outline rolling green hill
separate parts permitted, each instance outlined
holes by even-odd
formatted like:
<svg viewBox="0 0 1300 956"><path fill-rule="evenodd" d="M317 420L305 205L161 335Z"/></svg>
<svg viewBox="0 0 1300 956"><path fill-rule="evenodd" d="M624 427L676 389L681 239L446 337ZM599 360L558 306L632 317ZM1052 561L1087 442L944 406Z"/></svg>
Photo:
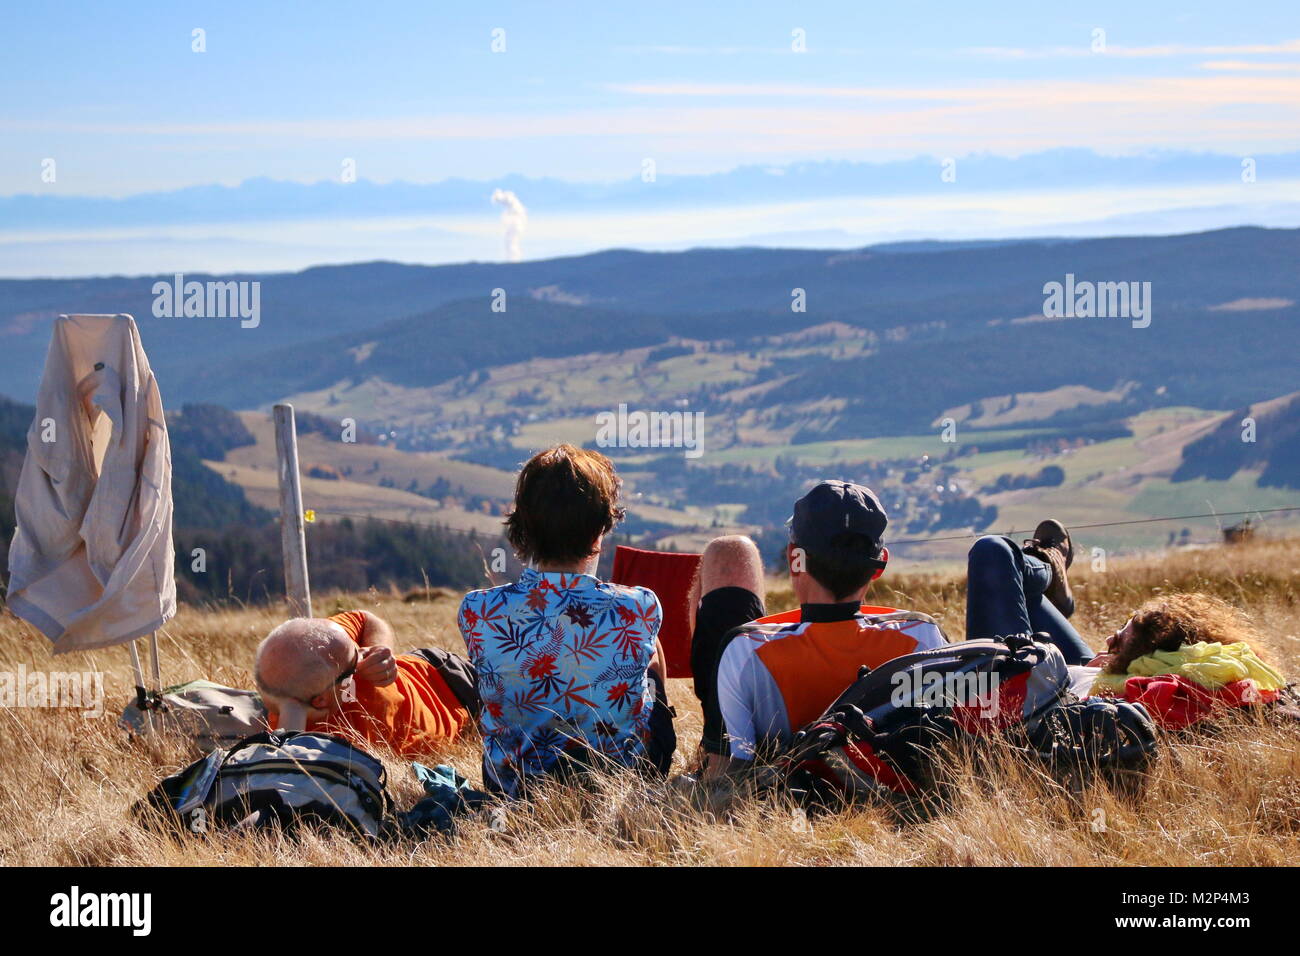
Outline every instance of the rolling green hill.
<svg viewBox="0 0 1300 956"><path fill-rule="evenodd" d="M251 507L273 508L275 480L266 413L271 402L290 399L300 411L306 490L323 516L362 513L494 534L510 499L513 470L531 451L557 440L595 446L598 416L620 408L702 415L701 454L651 447L607 447L627 479L631 535L658 546L695 547L723 529L778 537L790 501L808 483L831 473L869 482L887 498L900 540L1023 527L1049 509L1078 524L1165 514L1174 506L1222 512L1217 490L1237 504L1283 500L1296 475L1294 409L1261 411L1259 443L1243 450L1226 415L1300 391L1300 230L1240 228L1184 236L865 249L853 251L718 249L658 254L618 251L537 262L426 267L373 263L248 278L264 283L262 323L249 331L228 320L154 319L148 312L150 278L0 282L0 329L9 345L0 362L15 384L32 377L56 311L134 310L168 403L212 403L242 410L240 424L253 438L199 452L211 471L242 488ZM1150 325L1138 328L1129 317L1047 318L1043 285L1069 276L1082 281L1150 283ZM1117 547L1165 541L1163 528L1106 532ZM346 419L370 436L352 446L338 441ZM934 557L934 549L915 545L908 553Z"/></svg>

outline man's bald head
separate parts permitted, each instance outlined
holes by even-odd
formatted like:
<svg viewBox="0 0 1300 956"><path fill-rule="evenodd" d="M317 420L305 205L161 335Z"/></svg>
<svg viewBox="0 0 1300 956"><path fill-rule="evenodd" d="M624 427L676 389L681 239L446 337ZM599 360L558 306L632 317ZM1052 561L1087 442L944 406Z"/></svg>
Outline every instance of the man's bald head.
<svg viewBox="0 0 1300 956"><path fill-rule="evenodd" d="M330 689L340 673L351 663L356 652L354 643L341 626L330 620L319 618L294 618L276 627L258 646L255 663L255 679L263 696L306 701Z"/></svg>

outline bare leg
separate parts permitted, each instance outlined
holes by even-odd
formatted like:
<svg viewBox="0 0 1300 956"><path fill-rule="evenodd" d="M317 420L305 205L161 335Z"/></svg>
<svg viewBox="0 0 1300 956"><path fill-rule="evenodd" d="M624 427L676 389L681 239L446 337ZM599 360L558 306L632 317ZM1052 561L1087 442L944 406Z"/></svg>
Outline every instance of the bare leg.
<svg viewBox="0 0 1300 956"><path fill-rule="evenodd" d="M690 600L693 633L691 656L696 696L700 699L705 719L704 735L701 744L706 760L705 776L713 776L728 764L725 733L716 699L716 673L725 637L732 629L764 614L765 580L760 552L754 542L746 536L732 535L715 539L705 548L692 589Z"/></svg>

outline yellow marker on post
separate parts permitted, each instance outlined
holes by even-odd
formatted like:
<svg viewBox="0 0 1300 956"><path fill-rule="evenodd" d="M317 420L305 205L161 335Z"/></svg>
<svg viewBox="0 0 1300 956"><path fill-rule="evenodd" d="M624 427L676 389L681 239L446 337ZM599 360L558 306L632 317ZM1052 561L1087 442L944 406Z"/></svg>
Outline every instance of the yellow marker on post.
<svg viewBox="0 0 1300 956"><path fill-rule="evenodd" d="M306 523L314 523L316 516L314 509L306 509L304 512L304 519Z"/></svg>

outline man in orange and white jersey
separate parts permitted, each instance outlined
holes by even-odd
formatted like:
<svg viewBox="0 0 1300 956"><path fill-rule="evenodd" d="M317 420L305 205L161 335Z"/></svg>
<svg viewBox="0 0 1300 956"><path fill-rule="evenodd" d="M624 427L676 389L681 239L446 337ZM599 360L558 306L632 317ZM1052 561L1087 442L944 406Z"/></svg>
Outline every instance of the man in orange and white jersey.
<svg viewBox="0 0 1300 956"><path fill-rule="evenodd" d="M822 481L794 505L786 556L799 609L754 620L729 630L707 655L717 664L706 672L714 685L701 694L706 720L705 750L710 774L743 765L788 743L792 734L821 714L857 676L862 665L874 668L898 656L944 645L947 638L934 620L924 614L862 604L869 586L885 569L889 554L882 541L889 520L877 496L867 487L843 481ZM711 711L720 725L711 736L707 730ZM709 578L709 567L701 567L701 580ZM696 638L702 637L697 615Z"/></svg>

